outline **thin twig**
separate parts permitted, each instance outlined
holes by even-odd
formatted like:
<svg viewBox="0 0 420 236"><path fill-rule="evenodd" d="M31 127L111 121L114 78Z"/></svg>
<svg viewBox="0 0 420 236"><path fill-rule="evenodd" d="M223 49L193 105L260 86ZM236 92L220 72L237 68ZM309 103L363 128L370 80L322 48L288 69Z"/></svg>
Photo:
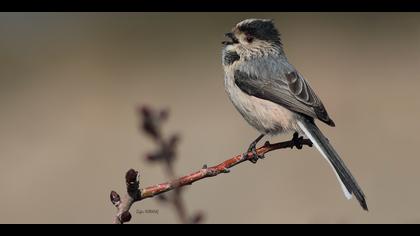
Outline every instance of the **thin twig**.
<svg viewBox="0 0 420 236"><path fill-rule="evenodd" d="M111 200L118 210L117 214L114 219L114 223L119 224L130 221L131 217L129 211L132 205L136 202L159 195L184 186L191 185L195 182L210 177L214 177L222 173L228 173L231 168L239 164L252 159L254 155L251 152L246 155L241 154L231 158L213 167L208 167L205 165L200 170L172 181L151 186L141 189L138 188L139 184L138 172L133 170L129 170L126 175L127 193L122 199L114 190L111 194ZM296 147L300 149L304 145L312 147L312 142L307 139L293 139L293 140L271 144L267 142L256 150L257 154L260 156L264 156L265 154L275 150Z"/></svg>

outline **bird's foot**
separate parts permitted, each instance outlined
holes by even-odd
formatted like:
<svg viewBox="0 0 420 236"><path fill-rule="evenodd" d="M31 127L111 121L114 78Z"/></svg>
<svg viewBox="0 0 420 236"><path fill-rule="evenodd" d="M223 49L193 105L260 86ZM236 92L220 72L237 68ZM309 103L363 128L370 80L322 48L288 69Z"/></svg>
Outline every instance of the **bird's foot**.
<svg viewBox="0 0 420 236"><path fill-rule="evenodd" d="M301 136L300 138L299 135L296 131L293 135L293 137L291 141L293 145L291 147L292 150L294 146L295 147L300 150L301 149L303 148L303 142L304 138Z"/></svg>
<svg viewBox="0 0 420 236"><path fill-rule="evenodd" d="M251 154L253 155L251 159L248 160L254 164L256 164L259 159L263 159L266 157L263 155L259 155L256 150L256 143L252 143L247 152L243 154L244 158L248 158L249 153L253 153Z"/></svg>
<svg viewBox="0 0 420 236"><path fill-rule="evenodd" d="M258 155L257 151L256 150L256 146L259 141L264 137L264 134L262 134L256 138L250 145L246 153L244 153L242 157L244 160L248 159L248 154L251 153L253 154L253 157L250 159L249 159L252 163L256 164L259 159L263 159L264 157L264 155Z"/></svg>

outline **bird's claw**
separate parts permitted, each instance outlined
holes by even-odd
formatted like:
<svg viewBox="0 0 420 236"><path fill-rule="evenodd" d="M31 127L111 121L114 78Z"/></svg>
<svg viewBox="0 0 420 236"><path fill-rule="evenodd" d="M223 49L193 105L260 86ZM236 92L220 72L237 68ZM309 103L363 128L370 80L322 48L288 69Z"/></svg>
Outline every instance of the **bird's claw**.
<svg viewBox="0 0 420 236"><path fill-rule="evenodd" d="M301 149L303 148L303 137L299 137L299 135L296 131L293 135L293 137L291 141L292 141L293 145L292 144L291 148L292 150L294 146L295 147L300 150Z"/></svg>
<svg viewBox="0 0 420 236"><path fill-rule="evenodd" d="M261 134L261 135L257 137L257 139L252 142L249 147L246 154L245 152L243 155L243 159L245 160L248 159L248 154L251 153L253 154L253 157L250 159L248 160L255 164L260 159L264 159L264 155L258 155L258 154L256 150L256 146L259 141L264 137L264 134Z"/></svg>
<svg viewBox="0 0 420 236"><path fill-rule="evenodd" d="M259 155L256 150L256 147L255 146L251 146L248 150L247 153L244 153L244 158L248 158L248 154L251 153L253 154L253 157L250 159L248 160L254 164L256 164L257 163L259 159L263 159L266 157L263 155Z"/></svg>

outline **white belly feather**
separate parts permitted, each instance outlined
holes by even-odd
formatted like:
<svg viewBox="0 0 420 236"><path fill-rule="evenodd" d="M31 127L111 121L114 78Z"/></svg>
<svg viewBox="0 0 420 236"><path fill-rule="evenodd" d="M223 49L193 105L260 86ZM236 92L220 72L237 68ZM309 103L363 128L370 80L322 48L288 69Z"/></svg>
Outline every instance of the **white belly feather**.
<svg viewBox="0 0 420 236"><path fill-rule="evenodd" d="M225 87L230 99L236 108L242 115L248 123L258 130L260 133L273 135L293 131L299 130L296 120L296 114L285 108L275 103L252 96L250 96L242 91L234 82L233 76L225 75Z"/></svg>

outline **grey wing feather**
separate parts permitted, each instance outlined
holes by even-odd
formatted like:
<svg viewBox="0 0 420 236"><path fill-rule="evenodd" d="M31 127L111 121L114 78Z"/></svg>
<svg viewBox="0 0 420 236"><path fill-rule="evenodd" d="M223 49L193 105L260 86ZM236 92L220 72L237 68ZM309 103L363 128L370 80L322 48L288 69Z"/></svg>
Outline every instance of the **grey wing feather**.
<svg viewBox="0 0 420 236"><path fill-rule="evenodd" d="M285 78L274 79L258 78L245 72L238 70L234 72L235 84L243 91L249 95L268 100L283 106L291 110L308 116L313 118L317 118L322 121L331 126L336 126L329 116L321 101L307 83L298 72L294 71L287 73L283 76Z"/></svg>

